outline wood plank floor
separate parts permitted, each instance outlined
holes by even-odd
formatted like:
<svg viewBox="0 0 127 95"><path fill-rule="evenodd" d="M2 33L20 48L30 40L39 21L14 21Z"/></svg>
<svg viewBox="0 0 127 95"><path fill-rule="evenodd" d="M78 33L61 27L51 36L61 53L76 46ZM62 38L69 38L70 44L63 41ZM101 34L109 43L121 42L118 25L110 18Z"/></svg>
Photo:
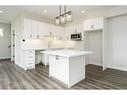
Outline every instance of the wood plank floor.
<svg viewBox="0 0 127 95"><path fill-rule="evenodd" d="M25 71L19 67L9 60L3 60L1 61L0 62L0 89L68 89L65 86L58 82L54 80L49 78L48 75L48 67L46 67L42 65L37 65L35 70L32 69L32 70ZM86 68L86 78L69 89L71 89L107 89L127 89L127 72L117 70L113 69L108 69L104 71L102 71L102 68L98 66L91 65L87 65Z"/></svg>

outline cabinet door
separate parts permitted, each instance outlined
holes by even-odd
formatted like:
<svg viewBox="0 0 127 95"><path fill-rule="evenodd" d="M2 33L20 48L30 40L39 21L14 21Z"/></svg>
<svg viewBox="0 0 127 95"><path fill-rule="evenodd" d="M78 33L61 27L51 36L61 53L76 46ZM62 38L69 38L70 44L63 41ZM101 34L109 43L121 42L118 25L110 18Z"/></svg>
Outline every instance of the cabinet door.
<svg viewBox="0 0 127 95"><path fill-rule="evenodd" d="M49 72L50 76L51 76L67 84L68 84L69 78L69 74L68 76L69 72L69 68L68 59L64 57L57 56L53 55L54 56L50 55L49 56L49 64L50 64L49 68Z"/></svg>
<svg viewBox="0 0 127 95"><path fill-rule="evenodd" d="M103 17L99 17L101 18L98 18L87 20L84 21L83 24L84 31L89 31L94 30L103 29Z"/></svg>
<svg viewBox="0 0 127 95"><path fill-rule="evenodd" d="M25 19L24 20L24 28L23 37L26 39L31 39L32 37L31 24L31 20Z"/></svg>
<svg viewBox="0 0 127 95"><path fill-rule="evenodd" d="M42 53L44 54L40 54L44 57L42 57L42 61L44 65L49 65L49 63L48 54Z"/></svg>
<svg viewBox="0 0 127 95"><path fill-rule="evenodd" d="M23 51L23 66L26 66L24 67L31 69L29 68L34 68L35 66L35 51L31 50L25 50L27 51Z"/></svg>
<svg viewBox="0 0 127 95"><path fill-rule="evenodd" d="M49 31L50 26L48 24L41 22L39 22L38 27L38 33L39 31L40 38L42 38L50 34Z"/></svg>
<svg viewBox="0 0 127 95"><path fill-rule="evenodd" d="M71 40L70 36L71 38L71 34L75 33L75 28L76 30L75 26L69 26L65 28L65 40Z"/></svg>
<svg viewBox="0 0 127 95"><path fill-rule="evenodd" d="M55 25L49 24L49 32L51 36L55 36L56 38L57 34L57 30Z"/></svg>
<svg viewBox="0 0 127 95"><path fill-rule="evenodd" d="M93 19L93 29L97 30L98 29L103 29L103 18L95 18L97 19Z"/></svg>
<svg viewBox="0 0 127 95"><path fill-rule="evenodd" d="M55 34L56 32L56 35L55 35L58 40L64 40L64 31L63 27L57 26L55 26L56 30Z"/></svg>
<svg viewBox="0 0 127 95"><path fill-rule="evenodd" d="M34 39L38 38L39 33L38 35L39 31L38 33L38 21L31 20L33 21L30 22L32 22L31 26L32 34L32 38Z"/></svg>
<svg viewBox="0 0 127 95"><path fill-rule="evenodd" d="M93 29L93 21L91 20L85 20L83 23L84 31L88 31Z"/></svg>

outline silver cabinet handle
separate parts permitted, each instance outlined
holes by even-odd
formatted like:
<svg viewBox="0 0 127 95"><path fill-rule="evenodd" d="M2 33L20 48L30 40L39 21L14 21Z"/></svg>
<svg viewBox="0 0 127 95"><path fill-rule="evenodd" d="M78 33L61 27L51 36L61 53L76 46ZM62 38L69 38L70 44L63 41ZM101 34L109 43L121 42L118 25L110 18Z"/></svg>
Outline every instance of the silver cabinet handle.
<svg viewBox="0 0 127 95"><path fill-rule="evenodd" d="M92 30L94 27L94 25L91 25Z"/></svg>
<svg viewBox="0 0 127 95"><path fill-rule="evenodd" d="M50 36L52 36L52 32L50 32Z"/></svg>
<svg viewBox="0 0 127 95"><path fill-rule="evenodd" d="M28 63L30 65L34 63Z"/></svg>
<svg viewBox="0 0 127 95"><path fill-rule="evenodd" d="M62 39L61 35L59 39L62 40Z"/></svg>
<svg viewBox="0 0 127 95"><path fill-rule="evenodd" d="M30 34L30 38L32 38L32 34Z"/></svg>
<svg viewBox="0 0 127 95"><path fill-rule="evenodd" d="M56 60L59 60L59 56L57 54L56 56Z"/></svg>
<svg viewBox="0 0 127 95"><path fill-rule="evenodd" d="M69 40L69 37L67 37L67 40Z"/></svg>
<svg viewBox="0 0 127 95"><path fill-rule="evenodd" d="M29 56L29 58L33 58L33 56Z"/></svg>
<svg viewBox="0 0 127 95"><path fill-rule="evenodd" d="M37 38L39 38L39 35L37 35Z"/></svg>

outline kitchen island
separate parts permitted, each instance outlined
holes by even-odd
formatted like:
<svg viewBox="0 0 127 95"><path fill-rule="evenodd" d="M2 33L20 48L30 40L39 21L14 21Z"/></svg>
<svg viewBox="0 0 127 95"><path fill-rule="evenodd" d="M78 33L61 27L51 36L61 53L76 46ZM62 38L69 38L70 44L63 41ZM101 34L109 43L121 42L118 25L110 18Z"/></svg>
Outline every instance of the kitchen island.
<svg viewBox="0 0 127 95"><path fill-rule="evenodd" d="M46 51L44 52L43 50L43 54L44 53L49 55L49 76L54 78L62 82L67 85L68 89L69 88L72 86L85 78L85 55L87 55L93 52L87 51L71 50L65 49L61 49L63 50Z"/></svg>

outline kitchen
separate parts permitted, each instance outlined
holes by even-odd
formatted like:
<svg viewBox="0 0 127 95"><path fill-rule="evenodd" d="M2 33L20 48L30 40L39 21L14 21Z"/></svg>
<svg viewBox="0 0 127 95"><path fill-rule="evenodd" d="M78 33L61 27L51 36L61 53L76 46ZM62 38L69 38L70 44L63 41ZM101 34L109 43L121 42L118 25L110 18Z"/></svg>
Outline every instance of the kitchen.
<svg viewBox="0 0 127 95"><path fill-rule="evenodd" d="M78 65L81 67L77 69L76 71L78 71L80 75L80 71L81 73L81 76L79 76L75 77L75 79L74 83L69 84L69 80L68 82L63 82L65 83L70 87L79 81L80 81L85 78L85 70L83 64L85 65L85 61L82 61L80 62L80 60L84 60L85 58L83 57L81 56L84 56L90 53L93 53L90 51L80 51L74 50L74 47L76 39L69 37L71 35L68 35L69 39L74 39L74 41L72 40L64 39L63 31L62 31L63 29L62 27L40 22L34 20L19 18L19 21L23 19L23 25L21 22L21 26L22 24L24 28L23 30L25 31L17 32L18 34L15 33L15 37L16 35L18 39L16 39L14 40L18 42L15 42L15 49L18 51L14 51L19 54L17 54L15 59L15 63L22 68L26 70L29 69L35 69L35 63L36 57L37 55L38 59L37 61L39 61L39 57L37 53L36 52L36 51L41 53L43 54L38 54L41 55L42 55L41 58L40 62L37 62L38 63L42 62L43 63L46 65L50 64L49 67L49 71L54 73L58 72L57 69L62 70L62 67L54 64L52 66L51 64L53 61L54 60L55 64L57 62L53 59L53 60L50 60L50 56L48 55L53 55L57 57L56 59L58 60L60 56L66 55L63 57L71 57L71 60L74 56L74 58L79 57L81 57L83 58L78 58L77 61L78 59L80 63ZM75 67L75 66L73 67L74 60L72 63L73 65L68 67L65 66L63 70L62 74L58 74L55 75L51 73L50 76L52 75L54 77L58 79L60 78L60 75L64 75L63 74L68 76L64 71L68 71L64 69L69 68L67 69L71 70L71 68L76 68ZM75 34L80 34L78 41L81 41L81 34L76 32ZM20 38L22 39L19 39L19 35L24 35ZM59 80L65 80L64 77ZM19 42L20 40L20 45L17 45L17 43L19 44L18 40ZM69 77L71 75L73 74L69 74ZM59 52L59 51L63 51L64 52ZM50 52L54 52L55 53L50 53ZM71 54L69 56L68 52L69 53ZM44 61L48 61L49 62L44 62ZM70 62L67 64L70 65ZM53 71L52 68L53 68L55 69ZM45 32L43 35L43 31ZM63 32L60 34L59 32ZM63 54L66 52L67 54ZM76 70L72 71L70 72L73 72ZM21 54L19 53L20 51L21 53ZM56 67L58 68L54 68L54 67ZM81 70L82 67L82 71L79 70ZM67 79L70 80L70 79L71 78ZM77 77L78 80L76 80ZM72 50L67 50L70 49ZM82 65L80 66L80 64ZM64 66L63 64L62 66ZM51 67L51 71L50 70ZM19 25L19 22L18 23ZM50 29L52 30L49 30ZM50 32L51 31L53 32ZM22 34L19 34L20 33ZM39 34L40 33L42 34ZM18 60L19 59L21 60ZM65 61L66 63L66 60Z"/></svg>
<svg viewBox="0 0 127 95"><path fill-rule="evenodd" d="M17 77L18 75L22 80L22 76L32 77L33 81L36 83L30 84L27 80L31 78L23 79L22 85L27 84L31 85L35 84L39 88L43 88L47 89L50 88L55 89L52 87L58 88L62 87L68 89L73 89L73 87L77 89L92 88L104 89L107 88L113 89L122 87L125 88L124 83L120 85L114 83L114 84L110 83L112 79L110 75L114 74L112 70L116 69L115 74L119 69L121 74L122 73L127 71L126 66L126 58L124 53L126 45L122 43L126 41L122 39L122 37L127 38L122 35L126 32L122 30L123 34L119 32L122 28L126 30L126 27L123 25L126 25L126 15L127 11L120 11L127 9L127 6L69 6L71 5L65 6L63 5L59 6L46 5L48 6L22 6L18 7L12 6L14 7L4 6L13 10L13 7L18 10L23 10L15 16L11 22L11 60L14 64L12 66L9 64L10 67L22 71L14 71ZM58 18L65 15L69 18L60 18L60 23ZM39 10L42 10L41 15L38 15ZM118 79L113 76L114 80L118 81ZM119 47L117 41L121 44ZM103 83L107 86L102 86ZM56 8L59 11L55 11ZM5 65L3 67L7 69ZM112 74L106 74L110 72ZM108 79L102 79L106 77ZM97 81L94 84L93 81ZM117 40L117 38L120 39L122 40ZM26 9L23 13L22 11ZM22 74L17 74L19 72Z"/></svg>

